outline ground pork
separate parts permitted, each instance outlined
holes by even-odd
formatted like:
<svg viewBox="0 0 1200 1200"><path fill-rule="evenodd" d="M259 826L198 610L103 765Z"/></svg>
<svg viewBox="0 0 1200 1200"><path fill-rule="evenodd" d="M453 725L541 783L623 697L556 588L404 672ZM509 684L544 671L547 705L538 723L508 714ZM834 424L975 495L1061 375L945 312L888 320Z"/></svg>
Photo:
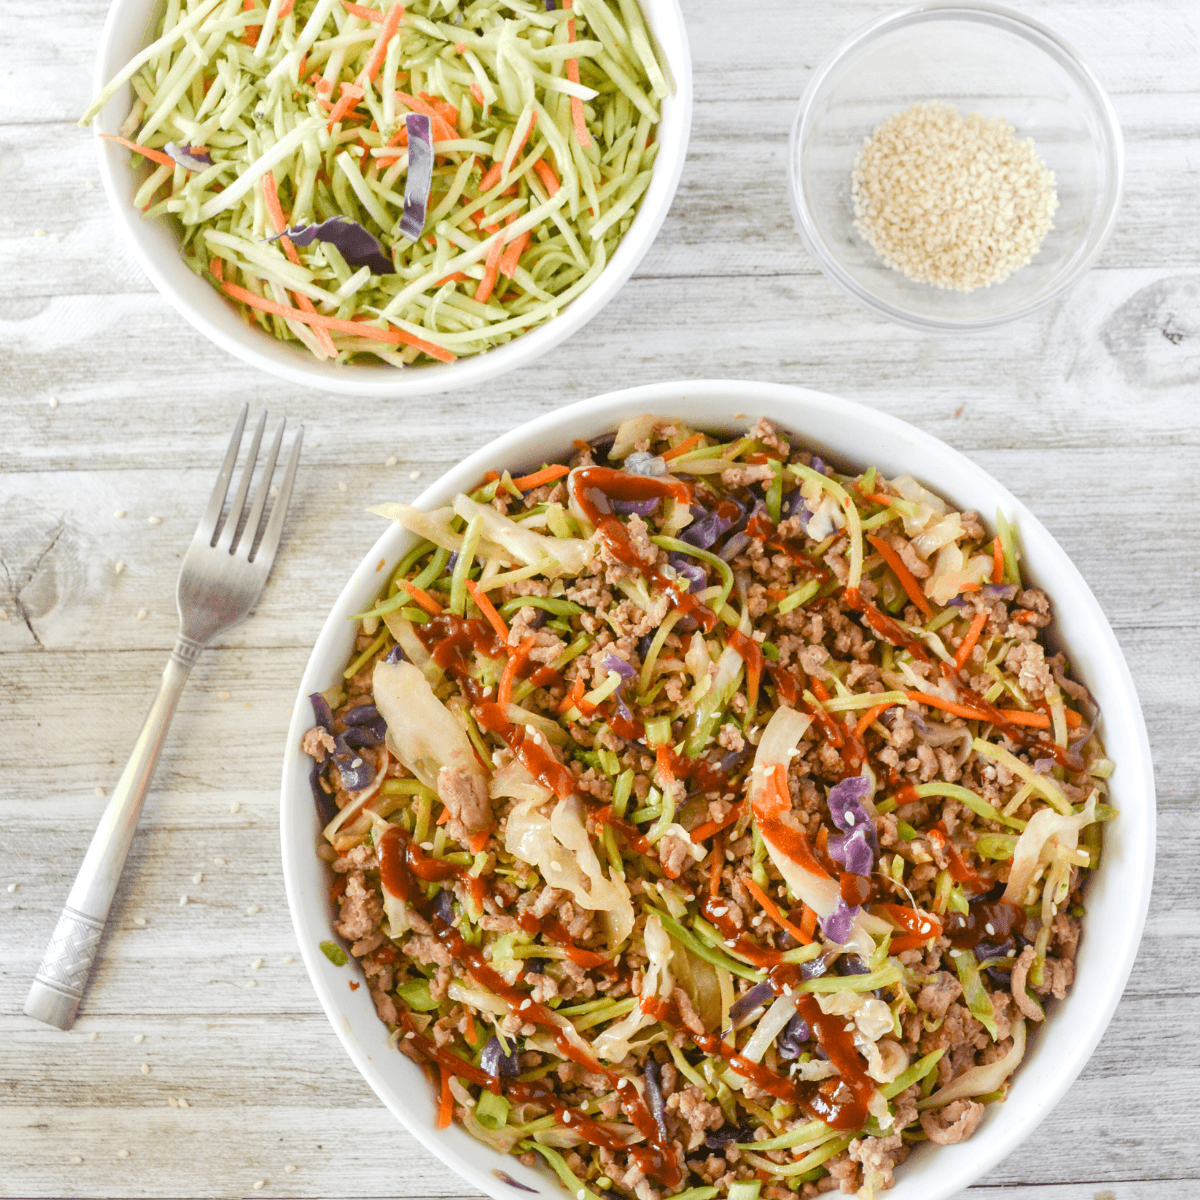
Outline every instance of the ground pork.
<svg viewBox="0 0 1200 1200"><path fill-rule="evenodd" d="M917 997L918 1008L929 1013L937 1019L945 1016L951 1004L961 996L963 990L957 978L945 971L939 971L936 976L922 987Z"/></svg>
<svg viewBox="0 0 1200 1200"><path fill-rule="evenodd" d="M1018 686L1032 699L1044 698L1053 688L1053 681L1050 668L1044 658L1044 652L1040 644L1030 642L1025 644L1013 647L1008 653L1005 660L1006 668L1017 676Z"/></svg>
<svg viewBox="0 0 1200 1200"><path fill-rule="evenodd" d="M1044 1016L1042 1009L1026 992L1026 981L1029 970L1036 956L1036 949L1031 945L1024 948L1013 964L1011 975L1011 993L1018 1010L1033 1021L1041 1021Z"/></svg>
<svg viewBox="0 0 1200 1200"><path fill-rule="evenodd" d="M879 1190L886 1190L894 1185L894 1167L907 1159L909 1151L899 1132L886 1137L870 1137L852 1142L848 1149L849 1158L861 1164L865 1182Z"/></svg>
<svg viewBox="0 0 1200 1200"><path fill-rule="evenodd" d="M356 942L372 933L379 925L382 913L382 904L377 893L366 886L362 873L356 871L347 876L347 884L339 902L339 918L335 924L335 931L349 942Z"/></svg>
<svg viewBox="0 0 1200 1200"><path fill-rule="evenodd" d="M492 822L492 812L485 784L480 777L461 768L443 767L437 778L438 794L450 816L447 827L450 836L460 842L469 842L473 835L489 828Z"/></svg>
<svg viewBox="0 0 1200 1200"><path fill-rule="evenodd" d="M328 753L332 752L336 747L335 739L321 726L317 726L308 730L303 736L301 743L301 748L303 752L313 758L319 763L324 763Z"/></svg>
<svg viewBox="0 0 1200 1200"><path fill-rule="evenodd" d="M934 1109L919 1115L922 1128L931 1141L940 1145L951 1145L961 1142L973 1134L984 1112L984 1105L965 1099L958 1099L941 1109Z"/></svg>
<svg viewBox="0 0 1200 1200"><path fill-rule="evenodd" d="M659 858L664 870L670 878L678 878L689 858L690 844L682 839L672 834L667 834L661 838L658 844L658 850Z"/></svg>

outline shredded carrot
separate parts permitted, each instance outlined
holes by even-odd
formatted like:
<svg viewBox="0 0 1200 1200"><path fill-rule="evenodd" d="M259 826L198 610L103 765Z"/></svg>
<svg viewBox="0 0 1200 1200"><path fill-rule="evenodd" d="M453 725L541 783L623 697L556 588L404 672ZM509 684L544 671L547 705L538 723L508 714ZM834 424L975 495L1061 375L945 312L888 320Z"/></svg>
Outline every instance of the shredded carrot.
<svg viewBox="0 0 1200 1200"><path fill-rule="evenodd" d="M722 831L735 823L745 812L745 802L734 805L726 816L718 820L710 821L691 831L690 838L693 844L697 844Z"/></svg>
<svg viewBox="0 0 1200 1200"><path fill-rule="evenodd" d="M109 140L114 140L128 149L164 166L174 167L178 164L168 155L162 151L149 148L138 144L123 137L105 134L101 136Z"/></svg>
<svg viewBox="0 0 1200 1200"><path fill-rule="evenodd" d="M666 451L659 456L668 461L690 451L698 446L704 435L698 432L693 434L682 442Z"/></svg>
<svg viewBox="0 0 1200 1200"><path fill-rule="evenodd" d="M880 704L869 709L860 719L855 727L854 733L856 738L861 739L869 726L891 706L890 704Z"/></svg>
<svg viewBox="0 0 1200 1200"><path fill-rule="evenodd" d="M893 547L880 537L868 535L867 540L878 552L897 577L909 598L928 619L933 616L933 610L926 597L922 594L919 584Z"/></svg>
<svg viewBox="0 0 1200 1200"><path fill-rule="evenodd" d="M503 708L511 702L513 684L517 677L520 670L528 660L529 655L536 643L536 635L531 635L522 641L516 649L510 654L498 686L497 701Z"/></svg>
<svg viewBox="0 0 1200 1200"><path fill-rule="evenodd" d="M517 478L513 480L514 485L522 491L527 491L554 481L568 474L571 468L563 464L551 464L534 472Z"/></svg>
<svg viewBox="0 0 1200 1200"><path fill-rule="evenodd" d="M261 25L254 25L245 27L241 40L245 44L252 47L256 45L259 36L261 32ZM250 12L254 10L255 6L255 0L243 0L243 12Z"/></svg>
<svg viewBox="0 0 1200 1200"><path fill-rule="evenodd" d="M993 540L992 551L993 564L991 580L993 584L1002 583L1005 563L1003 550L1000 537L996 536Z"/></svg>
<svg viewBox="0 0 1200 1200"><path fill-rule="evenodd" d="M791 804L786 777L786 768L780 763L773 763L765 770L762 790L756 809L756 815L760 808L766 817L773 817L782 812L790 810Z"/></svg>
<svg viewBox="0 0 1200 1200"><path fill-rule="evenodd" d="M215 255L210 258L209 267L210 273L218 283L224 283L224 260Z"/></svg>
<svg viewBox="0 0 1200 1200"><path fill-rule="evenodd" d="M478 1041L478 1036L473 1016L469 1008L464 1007L466 1029L466 1039L473 1047Z"/></svg>
<svg viewBox="0 0 1200 1200"><path fill-rule="evenodd" d="M501 258L499 266L499 273L509 279L513 278L519 265L520 258L526 248L532 234L527 230L516 238L506 246Z"/></svg>
<svg viewBox="0 0 1200 1200"><path fill-rule="evenodd" d="M350 0L341 0L343 6L350 15L373 22L380 22L384 21L384 15L380 10L367 8L355 3L351 3Z"/></svg>
<svg viewBox="0 0 1200 1200"><path fill-rule="evenodd" d="M273 172L269 171L263 176L262 183L264 200L267 211L276 232L281 235L288 226L279 198ZM337 358L338 350L327 330L318 326L313 328L314 337L328 357ZM289 261L300 266L300 256L289 238L283 235L279 240ZM302 293L289 292L296 304L305 312L315 314L316 310L311 300Z"/></svg>
<svg viewBox="0 0 1200 1200"><path fill-rule="evenodd" d="M477 833L470 839L468 844L473 853L480 853L486 846L491 832L490 828L482 830Z"/></svg>
<svg viewBox="0 0 1200 1200"><path fill-rule="evenodd" d="M497 236L489 250L485 262L485 273L476 290L474 298L477 303L486 303L493 291L498 277L500 261L504 251L503 239ZM489 234L499 233L499 226L487 226Z"/></svg>
<svg viewBox="0 0 1200 1200"><path fill-rule="evenodd" d="M450 1088L451 1072L446 1066L439 1064L439 1068L441 1072L441 1093L437 1124L439 1128L447 1128L451 1124L453 1116L453 1098Z"/></svg>
<svg viewBox="0 0 1200 1200"><path fill-rule="evenodd" d="M431 123L431 136L434 142L457 139L458 135L457 129L449 125L443 115L428 101L397 90L394 97L413 112L429 116Z"/></svg>
<svg viewBox="0 0 1200 1200"><path fill-rule="evenodd" d="M426 592L407 580L401 578L398 583L417 603L420 607L433 616L441 615L443 609L440 603Z"/></svg>
<svg viewBox="0 0 1200 1200"><path fill-rule="evenodd" d="M581 678L576 678L568 692L558 704L555 711L559 715L563 715L573 707L578 707L584 693L584 685Z"/></svg>
<svg viewBox="0 0 1200 1200"><path fill-rule="evenodd" d="M357 84L349 83L341 83L342 95L332 108L327 126L328 130L332 132L333 126L339 122L353 110L364 95L364 89Z"/></svg>
<svg viewBox="0 0 1200 1200"><path fill-rule="evenodd" d="M397 329L384 330L370 324L333 318L317 313L310 313L271 301L235 284L225 283L221 288L227 295L250 306L275 315L325 329L345 333L395 345L399 344L414 346L440 361L451 362L456 360L456 356L443 348L415 337L405 331Z"/></svg>
<svg viewBox="0 0 1200 1200"><path fill-rule="evenodd" d="M816 697L823 702L829 700L829 694L822 681L814 677L810 676L810 687Z"/></svg>
<svg viewBox="0 0 1200 1200"><path fill-rule="evenodd" d="M817 926L818 916L815 910L805 904L803 910L802 919L799 927L801 931L807 935L805 940L811 942Z"/></svg>
<svg viewBox="0 0 1200 1200"><path fill-rule="evenodd" d="M958 703L924 692L910 691L905 693L910 700L937 708L963 718L987 721L992 720L987 714ZM1047 713L1008 709L998 709L999 714L1011 724L1040 729L1049 729L1051 721ZM1078 727L1082 720L1079 714L1069 709L1065 709L1067 723L1070 728Z"/></svg>
<svg viewBox="0 0 1200 1200"><path fill-rule="evenodd" d="M395 2L387 12L367 63L359 78L359 84L373 83L385 61L389 42L399 29L400 23L404 15L405 9L403 3Z"/></svg>
<svg viewBox="0 0 1200 1200"><path fill-rule="evenodd" d="M656 769L660 782L665 786L669 786L675 782L675 774L671 764L671 752L670 747L665 745L656 748Z"/></svg>
<svg viewBox="0 0 1200 1200"><path fill-rule="evenodd" d="M509 638L509 631L504 621L486 594L480 590L475 582L468 579L465 585L467 590L485 617L492 626L502 644L507 645Z"/></svg>
<svg viewBox="0 0 1200 1200"><path fill-rule="evenodd" d="M502 163L496 161L481 178L479 186L479 191L481 195L495 187L499 182L502 177Z"/></svg>
<svg viewBox="0 0 1200 1200"><path fill-rule="evenodd" d="M586 124L582 100L576 96L571 96L570 101L572 120L577 139L582 148L589 148L592 143ZM570 81L577 84L580 82L578 61L575 57L565 60L566 75ZM570 18L567 22L568 43L574 43L576 39L574 18ZM573 10L573 0L563 0L563 7L567 10Z"/></svg>
<svg viewBox="0 0 1200 1200"><path fill-rule="evenodd" d="M957 668L961 670L968 660L990 615L988 609L983 609L976 614L955 655L955 663Z"/></svg>
<svg viewBox="0 0 1200 1200"><path fill-rule="evenodd" d="M540 157L533 164L532 169L540 178L549 195L553 197L561 187L560 183L552 168Z"/></svg>
<svg viewBox="0 0 1200 1200"><path fill-rule="evenodd" d="M463 272L455 272L436 282L435 286L439 287L450 281L456 282L471 281L471 277Z"/></svg>
<svg viewBox="0 0 1200 1200"><path fill-rule="evenodd" d="M285 0L280 7L278 14L278 19L282 20L293 12L295 0Z"/></svg>
<svg viewBox="0 0 1200 1200"><path fill-rule="evenodd" d="M710 895L717 896L720 891L721 879L724 862L724 839L719 832L714 838L710 867L709 888Z"/></svg>
<svg viewBox="0 0 1200 1200"><path fill-rule="evenodd" d="M801 928L792 924L782 913L778 907L765 891L758 886L751 877L745 876L743 881L747 889L753 894L769 917L789 933L797 940L804 944L812 943L812 935L805 935Z"/></svg>
<svg viewBox="0 0 1200 1200"><path fill-rule="evenodd" d="M435 820L435 825L444 825L450 820L450 813L449 809L443 809L442 813Z"/></svg>
<svg viewBox="0 0 1200 1200"><path fill-rule="evenodd" d="M1026 609L1022 609L1016 611L1013 615L1013 620L1018 623L1028 623L1034 619L1037 615L1034 611Z"/></svg>
<svg viewBox="0 0 1200 1200"><path fill-rule="evenodd" d="M472 82L470 90L473 98L481 107L485 107L485 99L484 94L478 82Z"/></svg>

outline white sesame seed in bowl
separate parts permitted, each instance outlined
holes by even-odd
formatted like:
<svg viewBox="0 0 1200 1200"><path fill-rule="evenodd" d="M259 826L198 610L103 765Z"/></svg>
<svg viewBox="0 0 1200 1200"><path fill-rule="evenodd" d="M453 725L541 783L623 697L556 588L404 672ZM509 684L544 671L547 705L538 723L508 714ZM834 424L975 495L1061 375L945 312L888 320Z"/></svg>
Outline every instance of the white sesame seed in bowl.
<svg viewBox="0 0 1200 1200"><path fill-rule="evenodd" d="M800 103L790 139L789 188L796 225L811 256L834 284L873 313L923 330L952 332L988 328L1025 316L1062 295L1097 259L1115 224L1123 183L1123 140L1111 103L1090 69L1054 32L1011 10L988 4L951 1L920 4L886 15L852 36L815 72Z"/></svg>

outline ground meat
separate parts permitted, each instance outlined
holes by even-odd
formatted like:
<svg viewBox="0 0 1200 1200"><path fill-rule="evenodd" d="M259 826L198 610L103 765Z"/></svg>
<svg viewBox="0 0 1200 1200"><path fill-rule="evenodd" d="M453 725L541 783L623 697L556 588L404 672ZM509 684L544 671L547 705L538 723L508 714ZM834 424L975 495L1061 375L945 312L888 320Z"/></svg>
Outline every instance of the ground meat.
<svg viewBox="0 0 1200 1200"><path fill-rule="evenodd" d="M660 839L658 846L659 858L664 870L670 878L678 878L689 858L690 844L682 839L672 834L667 834Z"/></svg>
<svg viewBox="0 0 1200 1200"><path fill-rule="evenodd" d="M680 1018L685 1027L695 1034L702 1034L706 1032L705 1027L686 991L676 986L673 994Z"/></svg>
<svg viewBox="0 0 1200 1200"><path fill-rule="evenodd" d="M439 772L437 783L438 794L450 815L447 829L451 837L460 842L469 842L473 835L489 828L492 822L492 811L485 784L480 777L461 768L453 769L446 767Z"/></svg>
<svg viewBox="0 0 1200 1200"><path fill-rule="evenodd" d="M868 1185L880 1190L891 1188L894 1183L894 1167L907 1159L909 1151L899 1132L886 1137L870 1137L852 1142L848 1149L849 1159L862 1164L864 1180Z"/></svg>
<svg viewBox="0 0 1200 1200"><path fill-rule="evenodd" d="M961 996L963 990L957 978L946 971L939 971L935 978L922 987L917 997L918 1008L929 1013L937 1019L945 1016L951 1004Z"/></svg>
<svg viewBox="0 0 1200 1200"><path fill-rule="evenodd" d="M920 579L927 578L931 573L931 569L918 555L916 551L907 539L896 533L886 534L887 543L899 556L901 560L915 578Z"/></svg>
<svg viewBox="0 0 1200 1200"><path fill-rule="evenodd" d="M828 1160L825 1165L829 1173L829 1177L837 1186L843 1194L850 1194L858 1191L860 1184L860 1171L859 1164L849 1157L845 1152Z"/></svg>
<svg viewBox="0 0 1200 1200"><path fill-rule="evenodd" d="M1039 995L1051 994L1057 999L1065 998L1067 991L1073 982L1075 966L1074 961L1064 961L1047 956L1044 967L1044 979L1043 984L1035 989Z"/></svg>
<svg viewBox="0 0 1200 1200"><path fill-rule="evenodd" d="M1052 923L1053 935L1053 943L1059 951L1058 957L1065 961L1073 961L1076 955L1081 929L1080 922L1075 918L1065 913L1059 913L1054 916Z"/></svg>
<svg viewBox="0 0 1200 1200"><path fill-rule="evenodd" d="M1013 647L1006 656L1005 665L1008 670L1017 676L1018 686L1032 699L1044 698L1053 688L1053 681L1050 669L1044 658L1044 652L1040 644L1029 643Z"/></svg>
<svg viewBox="0 0 1200 1200"><path fill-rule="evenodd" d="M370 993L379 1018L388 1025L393 1027L398 1023L399 1017L395 1004L391 996L384 991L373 987Z"/></svg>
<svg viewBox="0 0 1200 1200"><path fill-rule="evenodd" d="M940 1145L951 1145L961 1142L973 1134L984 1112L984 1105L965 1099L958 1099L941 1109L934 1109L919 1115L922 1128L931 1141Z"/></svg>
<svg viewBox="0 0 1200 1200"><path fill-rule="evenodd" d="M455 961L449 949L435 937L427 936L415 936L409 938L403 947L405 955L420 963L450 967Z"/></svg>
<svg viewBox="0 0 1200 1200"><path fill-rule="evenodd" d="M755 483L768 482L774 479L775 471L772 465L768 463L761 463L740 467L735 467L722 471L720 476L722 485L728 488L746 487Z"/></svg>
<svg viewBox="0 0 1200 1200"><path fill-rule="evenodd" d="M313 758L319 763L324 763L328 753L332 752L336 747L335 739L321 726L317 726L308 730L302 737L301 748L303 752Z"/></svg>
<svg viewBox="0 0 1200 1200"><path fill-rule="evenodd" d="M1040 1006L1027 995L1025 986L1028 972L1036 956L1036 949L1031 945L1024 948L1019 956L1014 962L1011 975L1011 993L1018 1010L1033 1021L1042 1021L1044 1014Z"/></svg>
<svg viewBox="0 0 1200 1200"><path fill-rule="evenodd" d="M372 933L380 923L382 912L382 903L377 893L366 886L361 872L352 872L347 879L347 884L339 902L339 918L335 923L335 931L348 941L356 942Z"/></svg>

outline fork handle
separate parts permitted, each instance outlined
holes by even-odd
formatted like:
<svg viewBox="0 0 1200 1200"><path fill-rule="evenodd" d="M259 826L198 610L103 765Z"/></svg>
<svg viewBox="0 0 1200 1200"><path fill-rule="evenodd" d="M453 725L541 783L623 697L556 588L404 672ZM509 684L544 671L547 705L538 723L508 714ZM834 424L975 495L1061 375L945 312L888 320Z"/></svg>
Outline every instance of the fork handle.
<svg viewBox="0 0 1200 1200"><path fill-rule="evenodd" d="M103 929L180 694L203 645L180 635L164 670L161 684L124 770L105 809L73 885L29 993L24 1010L27 1016L65 1030L73 1024L101 938Z"/></svg>

